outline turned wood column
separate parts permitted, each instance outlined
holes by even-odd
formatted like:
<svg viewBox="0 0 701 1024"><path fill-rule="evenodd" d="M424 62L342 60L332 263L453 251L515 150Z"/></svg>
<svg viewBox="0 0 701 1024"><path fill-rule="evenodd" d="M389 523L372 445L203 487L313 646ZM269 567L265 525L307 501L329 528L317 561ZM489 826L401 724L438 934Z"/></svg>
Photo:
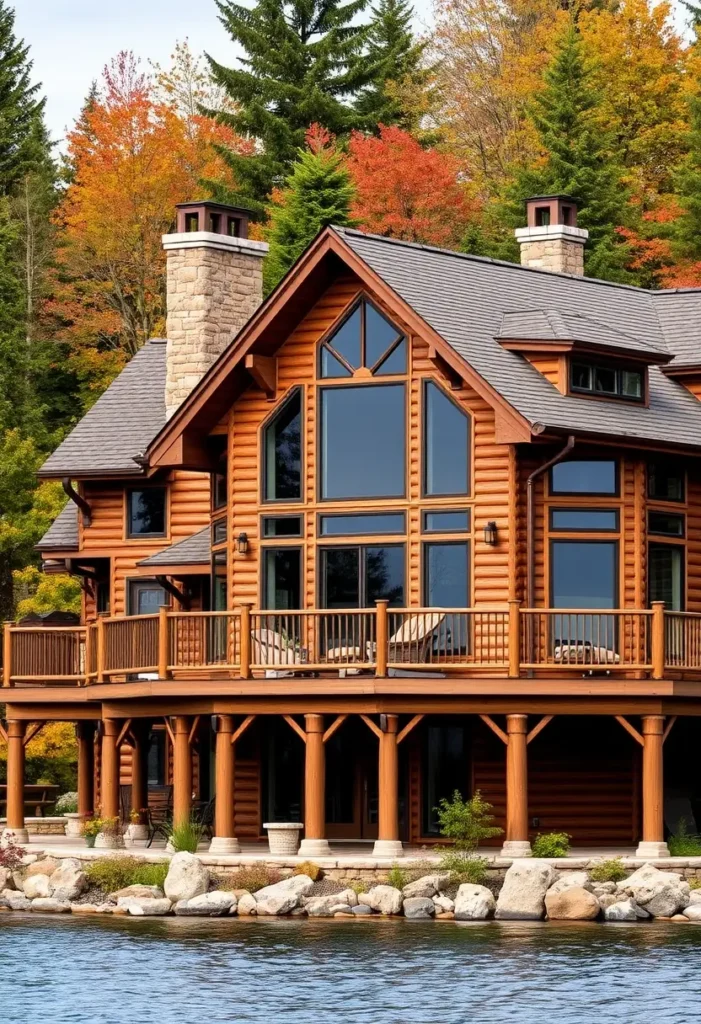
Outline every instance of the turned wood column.
<svg viewBox="0 0 701 1024"><path fill-rule="evenodd" d="M117 746L117 740L119 732L119 721L114 719L103 719L103 727L101 769L101 818L117 818L119 814L119 752Z"/></svg>
<svg viewBox="0 0 701 1024"><path fill-rule="evenodd" d="M501 855L511 857L522 857L530 855L531 849L528 837L528 781L527 758L527 716L522 714L507 714L506 719L507 732L506 757L506 836Z"/></svg>
<svg viewBox="0 0 701 1024"><path fill-rule="evenodd" d="M305 856L330 856L330 848L325 836L325 749L323 737L324 731L324 719L322 714L305 714L306 741L305 752L304 822L305 834L298 853Z"/></svg>
<svg viewBox="0 0 701 1024"><path fill-rule="evenodd" d="M218 715L217 725L215 757L215 833L210 845L210 853L240 853L240 845L235 835L234 796L235 778L235 747L232 741L234 723L232 715Z"/></svg>
<svg viewBox="0 0 701 1024"><path fill-rule="evenodd" d="M192 761L189 735L191 727L191 720L189 716L176 716L174 720L173 783L173 821L174 827L187 822L190 818L192 801Z"/></svg>
<svg viewBox="0 0 701 1024"><path fill-rule="evenodd" d="M130 805L130 810L140 812L146 809L148 805L148 755L150 731L150 723L145 720L132 725L132 731L134 743L132 749L132 775Z"/></svg>
<svg viewBox="0 0 701 1024"><path fill-rule="evenodd" d="M386 725L379 738L378 793L378 838L374 847L374 855L379 856L401 856L404 851L399 837L399 824L398 791L399 783L397 734L398 730L398 714L388 714L384 716Z"/></svg>
<svg viewBox="0 0 701 1024"><path fill-rule="evenodd" d="M642 716L643 751L642 756L642 800L643 820L642 839L637 851L637 856L669 856L669 851L664 840L664 796L663 765L664 717L657 715Z"/></svg>
<svg viewBox="0 0 701 1024"><path fill-rule="evenodd" d="M84 820L94 816L94 753L95 723L91 721L81 721L76 724L76 737L78 750L77 765L78 812Z"/></svg>
<svg viewBox="0 0 701 1024"><path fill-rule="evenodd" d="M7 721L8 746L7 769L7 823L3 835L10 835L18 842L28 842L28 835L25 827L24 812L24 783L25 749L24 745L26 730L26 722L19 720Z"/></svg>

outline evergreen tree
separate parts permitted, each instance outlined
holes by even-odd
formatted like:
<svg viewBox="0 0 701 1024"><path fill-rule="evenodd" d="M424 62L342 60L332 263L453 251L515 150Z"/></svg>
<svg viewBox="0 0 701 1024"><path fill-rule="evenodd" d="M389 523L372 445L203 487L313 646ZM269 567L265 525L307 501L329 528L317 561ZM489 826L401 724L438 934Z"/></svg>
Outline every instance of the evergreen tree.
<svg viewBox="0 0 701 1024"><path fill-rule="evenodd" d="M33 167L43 159L41 139L36 126L41 123L45 101L39 94L40 84L31 82L32 63L28 58L29 47L15 37L14 30L15 13L4 0L0 0L0 194L7 194L18 182L29 166Z"/></svg>
<svg viewBox="0 0 701 1024"><path fill-rule="evenodd" d="M696 262L701 260L701 96L696 95L690 99L690 129L687 136L688 152L678 170L675 180L676 199L684 213L670 225L672 234L672 244L679 258Z"/></svg>
<svg viewBox="0 0 701 1024"><path fill-rule="evenodd" d="M318 123L337 136L364 125L361 116L346 102L372 79L373 68L362 56L368 27L353 23L366 6L367 0L275 0L258 0L251 10L231 0L216 0L221 20L234 42L245 50L241 69L228 69L208 57L215 82L224 89L231 102L231 109L211 113L241 136L254 140L258 148L254 155L242 155L229 150L222 151L240 186L236 196L221 190L215 182L207 182L215 197L254 206L260 213L274 186L282 184L294 161L297 150L303 146L305 133L311 124Z"/></svg>
<svg viewBox="0 0 701 1024"><path fill-rule="evenodd" d="M396 86L401 85L420 92L426 88L430 75L430 69L424 66L426 43L415 41L411 26L415 11L407 0L378 0L377 6L372 9L372 19L369 27L366 57L372 67L376 69L371 82L360 94L356 102L356 108L373 126L397 124L409 130L415 128L410 113L404 109Z"/></svg>
<svg viewBox="0 0 701 1024"><path fill-rule="evenodd" d="M272 289L290 268L322 228L328 225L351 226L350 209L354 194L353 186L342 155L335 147L333 137L315 124L307 134L307 147L298 151L298 158L283 190L278 190L269 209L269 224L266 235L270 248L264 267L265 284L268 290Z"/></svg>

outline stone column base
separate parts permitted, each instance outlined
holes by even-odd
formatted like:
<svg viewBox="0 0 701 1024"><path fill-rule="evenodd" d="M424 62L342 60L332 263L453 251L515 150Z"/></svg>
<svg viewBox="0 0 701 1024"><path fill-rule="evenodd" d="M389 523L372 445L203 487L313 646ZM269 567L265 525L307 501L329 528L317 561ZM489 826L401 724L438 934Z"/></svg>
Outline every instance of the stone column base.
<svg viewBox="0 0 701 1024"><path fill-rule="evenodd" d="M504 843L500 852L500 857L505 858L514 859L527 858L532 856L532 850L530 842L526 840L522 841L506 840Z"/></svg>
<svg viewBox="0 0 701 1024"><path fill-rule="evenodd" d="M331 857L331 852L329 844L326 839L305 839L301 841L298 853L299 856L308 857Z"/></svg>
<svg viewBox="0 0 701 1024"><path fill-rule="evenodd" d="M636 851L635 856L641 858L650 858L654 859L670 857L670 852L666 842L651 842L641 841Z"/></svg>
<svg viewBox="0 0 701 1024"><path fill-rule="evenodd" d="M210 842L209 853L218 855L237 854L241 852L239 840L235 837L222 837L214 836Z"/></svg>
<svg viewBox="0 0 701 1024"><path fill-rule="evenodd" d="M401 841L387 840L378 840L375 841L373 849L373 856L378 857L401 857L404 853L403 846Z"/></svg>
<svg viewBox="0 0 701 1024"><path fill-rule="evenodd" d="M5 846L9 841L19 845L29 843L29 834L27 828L17 828L5 827L0 835L0 845Z"/></svg>

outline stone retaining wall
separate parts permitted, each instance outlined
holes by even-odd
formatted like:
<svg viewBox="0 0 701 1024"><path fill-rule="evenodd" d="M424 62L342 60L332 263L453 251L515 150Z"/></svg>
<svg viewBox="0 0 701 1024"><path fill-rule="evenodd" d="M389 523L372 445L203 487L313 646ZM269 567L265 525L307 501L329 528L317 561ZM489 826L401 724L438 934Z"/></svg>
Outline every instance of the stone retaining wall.
<svg viewBox="0 0 701 1024"><path fill-rule="evenodd" d="M65 835L65 827L68 820L64 817L35 817L29 816L25 818L25 826L29 835L61 836ZM6 825L6 819L0 817L0 833Z"/></svg>

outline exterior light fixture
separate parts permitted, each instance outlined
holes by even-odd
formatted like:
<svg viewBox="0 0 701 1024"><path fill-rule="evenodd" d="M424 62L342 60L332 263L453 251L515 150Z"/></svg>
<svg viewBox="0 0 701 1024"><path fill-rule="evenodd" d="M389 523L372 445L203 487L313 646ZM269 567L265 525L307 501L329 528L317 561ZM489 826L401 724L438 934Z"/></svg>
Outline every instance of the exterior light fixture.
<svg viewBox="0 0 701 1024"><path fill-rule="evenodd" d="M496 522L492 520L487 522L484 527L484 543L489 546L495 546L497 543L497 526Z"/></svg>
<svg viewBox="0 0 701 1024"><path fill-rule="evenodd" d="M248 548L249 546L247 533L241 532L238 536L236 541L238 553L244 555L248 552Z"/></svg>

